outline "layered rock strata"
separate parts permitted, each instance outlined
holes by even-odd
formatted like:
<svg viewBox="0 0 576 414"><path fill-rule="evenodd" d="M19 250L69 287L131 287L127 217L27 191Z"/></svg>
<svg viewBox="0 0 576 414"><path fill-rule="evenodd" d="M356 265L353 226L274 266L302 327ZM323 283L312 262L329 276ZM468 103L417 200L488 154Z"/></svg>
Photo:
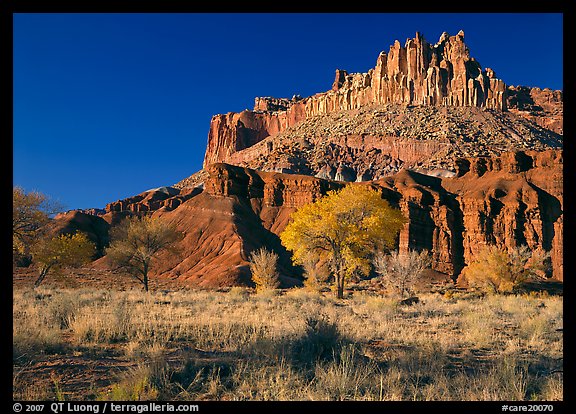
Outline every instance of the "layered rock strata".
<svg viewBox="0 0 576 414"><path fill-rule="evenodd" d="M543 151L518 151L505 154L498 158L480 157L459 159L456 175L452 177L434 177L407 170L377 181L352 184L368 185L381 192L383 197L403 211L409 221L399 235L399 247L402 252L408 249L427 249L432 253L434 269L456 279L462 268L472 260L482 246L489 244L507 248L526 244L532 249L542 247L551 254L552 274L557 279L563 280L562 238L563 228L562 150ZM278 234L285 228L291 213L298 208L315 200L330 190L341 188L345 183L308 176L257 171L221 163L209 166L203 190L198 189L173 209L168 201L152 214L175 223L187 234L182 246L182 258L164 257L160 271L163 276L185 280L194 285L211 286L249 283L248 257L251 251L261 246L266 246L278 252L285 283L295 283L289 276L298 275L298 270L290 265L290 256L280 244ZM129 202L112 204L123 207L118 212L143 212L135 198Z"/></svg>
<svg viewBox="0 0 576 414"><path fill-rule="evenodd" d="M416 33L416 38L408 39L403 47L397 40L391 47L388 53L383 52L378 56L375 67L367 72L350 74L343 70L336 70L336 77L331 90L306 98L294 97L290 100L274 98L256 98L254 110L213 116L211 123L204 165L225 161L230 154L248 147L268 136L276 134L308 118L318 115L353 109L372 104L389 104L447 106L469 106L505 110L507 103L507 88L503 81L496 78L494 70L487 68L483 70L479 63L473 58L464 42L464 34L461 30L455 37L444 33L436 44L429 44L420 33Z"/></svg>
<svg viewBox="0 0 576 414"><path fill-rule="evenodd" d="M459 158L481 156L498 157L501 153L516 150L545 150L549 148L561 148L563 144L561 136L517 114L476 108L423 106L417 107L405 107L395 104L364 106L358 109L317 116L306 120L280 133L270 136L247 148L234 152L227 157L227 163L261 170L311 175L344 181L365 181L379 179L397 172L403 168L416 169L424 173L439 174L454 174L456 169L455 161ZM187 183L183 182L176 185L183 186Z"/></svg>
<svg viewBox="0 0 576 414"><path fill-rule="evenodd" d="M563 92L558 90L543 89L536 87L531 88L523 86L508 86L508 94L507 103L509 110L531 121L560 135L563 135Z"/></svg>
<svg viewBox="0 0 576 414"><path fill-rule="evenodd" d="M351 74L338 68L331 90L306 98L295 96L290 99L266 97L255 98L254 110L213 116L211 123L204 163L205 167L217 161L261 170L312 175L319 177L347 181L364 181L378 179L408 168L435 175L452 175L456 169L455 160L462 157L489 156L494 158L507 151L563 148L563 95L561 91L505 85L490 68L483 69L470 55L461 32L454 37L444 33L436 44L431 45L418 33L403 46L395 42L386 53L381 53L374 68L365 73ZM174 185L180 188L201 183L197 175Z"/></svg>

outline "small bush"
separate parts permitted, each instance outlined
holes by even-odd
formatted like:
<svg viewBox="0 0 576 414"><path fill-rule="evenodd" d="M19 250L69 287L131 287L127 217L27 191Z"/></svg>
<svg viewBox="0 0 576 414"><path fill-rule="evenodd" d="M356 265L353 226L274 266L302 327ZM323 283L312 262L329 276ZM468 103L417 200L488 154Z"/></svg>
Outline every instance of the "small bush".
<svg viewBox="0 0 576 414"><path fill-rule="evenodd" d="M227 293L229 297L235 300L244 300L248 299L250 293L248 288L243 287L239 286L234 286L230 288L230 289Z"/></svg>
<svg viewBox="0 0 576 414"><path fill-rule="evenodd" d="M532 251L526 246L519 247L506 251L492 245L482 249L474 260L463 270L463 276L470 286L476 287L488 293L501 293L517 291L524 283L533 280L539 279L544 277L549 256L549 253L539 250Z"/></svg>
<svg viewBox="0 0 576 414"><path fill-rule="evenodd" d="M46 354L55 354L66 352L68 347L62 335L60 322L55 320L50 313L46 311L46 307L44 303L31 302L21 297L13 306L13 332L12 336L13 352L13 361L22 361L33 360L37 355ZM51 297L46 294L45 297Z"/></svg>
<svg viewBox="0 0 576 414"><path fill-rule="evenodd" d="M141 366L128 372L120 382L113 384L108 392L100 395L100 400L117 401L149 401L158 399L159 392L157 388L154 384L153 371L148 367L143 367Z"/></svg>
<svg viewBox="0 0 576 414"><path fill-rule="evenodd" d="M333 358L335 353L339 350L342 342L342 337L337 324L333 322L324 314L319 316L310 316L305 319L305 331L303 336L297 340L293 347L296 359L305 362L311 362Z"/></svg>
<svg viewBox="0 0 576 414"><path fill-rule="evenodd" d="M375 271L378 273L380 278L388 288L402 296L413 296L415 284L419 279L423 270L431 266L431 259L427 250L423 250L421 253L411 250L406 253L401 253L397 251L393 251L388 256L381 253L377 254L374 260Z"/></svg>
<svg viewBox="0 0 576 414"><path fill-rule="evenodd" d="M303 261L304 277L305 275L304 286L305 288L312 291L319 291L328 286L330 276L331 276L328 264L327 262L321 263L319 259L314 257L310 257Z"/></svg>
<svg viewBox="0 0 576 414"><path fill-rule="evenodd" d="M61 331L41 324L33 325L32 324L22 327L14 327L13 332L13 361L21 359L25 360L32 359L37 355L42 354L56 354L66 352L67 346L62 337Z"/></svg>
<svg viewBox="0 0 576 414"><path fill-rule="evenodd" d="M250 258L250 268L252 275L252 279L256 286L257 293L266 290L275 289L279 287L279 276L277 272L277 266L278 256L276 253L269 251L265 248L261 248L251 253Z"/></svg>
<svg viewBox="0 0 576 414"><path fill-rule="evenodd" d="M376 379L381 374L375 363L367 363L362 359L354 345L348 345L343 347L333 360L327 363L318 364L315 368L315 379L314 390L316 394L320 395L325 399L340 401L351 400L374 399L380 384Z"/></svg>

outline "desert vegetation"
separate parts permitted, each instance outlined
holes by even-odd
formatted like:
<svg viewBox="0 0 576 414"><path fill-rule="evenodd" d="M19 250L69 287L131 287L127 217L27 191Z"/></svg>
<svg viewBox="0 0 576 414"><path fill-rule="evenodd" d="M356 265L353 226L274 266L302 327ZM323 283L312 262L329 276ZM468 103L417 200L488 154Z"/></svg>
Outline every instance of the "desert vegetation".
<svg viewBox="0 0 576 414"><path fill-rule="evenodd" d="M256 291L261 293L273 289L278 288L280 284L279 276L277 269L278 255L275 253L270 251L265 248L261 248L252 252L250 256L250 269L253 281L256 287Z"/></svg>
<svg viewBox="0 0 576 414"><path fill-rule="evenodd" d="M166 250L174 254L178 254L176 243L182 238L183 234L177 231L175 225L147 216L135 216L125 219L111 230L112 242L106 250L106 254L110 261L118 268L125 270L142 284L144 290L149 291L149 273L159 253Z"/></svg>
<svg viewBox="0 0 576 414"><path fill-rule="evenodd" d="M396 237L406 220L400 211L391 207L388 202L376 191L366 187L349 185L338 191L331 191L313 203L305 205L291 215L291 221L280 235L282 243L292 254L293 263L302 265L312 259L321 260L328 263L336 285L337 297L342 300L346 281L355 275L368 275L372 267L370 262L375 251L393 248Z"/></svg>
<svg viewBox="0 0 576 414"><path fill-rule="evenodd" d="M378 277L389 290L403 297L414 294L414 287L421 277L423 271L431 266L431 258L427 249L420 252L410 250L403 254L398 251L393 251L388 254L378 252L374 258L374 267Z"/></svg>
<svg viewBox="0 0 576 414"><path fill-rule="evenodd" d="M36 191L26 192L22 187L14 186L13 189L13 257L14 263L21 264L29 264L30 260L30 248L45 234L44 229L50 220L50 216L56 213L61 207L44 194Z"/></svg>
<svg viewBox="0 0 576 414"><path fill-rule="evenodd" d="M13 394L15 399L158 400L561 400L563 389L562 297L539 294L519 295L483 295L451 291L421 294L419 304L402 307L396 299L364 291L346 295L344 299L306 289L277 290L275 295L253 294L253 290L235 287L226 292L185 290L145 292L141 290L50 289L42 286L37 289L18 289L14 291L13 323Z"/></svg>
<svg viewBox="0 0 576 414"><path fill-rule="evenodd" d="M490 293L496 293L511 292L519 289L527 282L545 278L549 265L550 254L541 249L531 250L525 244L511 249L502 249L491 244L481 249L472 263L466 267L463 273L463 278L472 286Z"/></svg>
<svg viewBox="0 0 576 414"><path fill-rule="evenodd" d="M33 246L32 253L33 259L39 270L39 275L33 287L38 287L42 282L51 270L57 270L63 267L78 267L89 262L95 254L96 250L94 243L91 242L84 233L77 233L73 234L64 234L50 238L46 237L40 240Z"/></svg>

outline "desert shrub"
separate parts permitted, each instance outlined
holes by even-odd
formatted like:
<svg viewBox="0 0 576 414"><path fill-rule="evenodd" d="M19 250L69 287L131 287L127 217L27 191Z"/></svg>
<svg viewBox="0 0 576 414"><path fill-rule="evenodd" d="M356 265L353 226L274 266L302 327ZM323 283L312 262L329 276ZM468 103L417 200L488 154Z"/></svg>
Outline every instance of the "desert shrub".
<svg viewBox="0 0 576 414"><path fill-rule="evenodd" d="M155 380L153 370L148 367L140 366L125 374L123 378L118 382L113 384L108 392L100 395L99 400L120 401L142 401L157 400L159 393L159 389L154 385Z"/></svg>
<svg viewBox="0 0 576 414"><path fill-rule="evenodd" d="M380 386L380 382L375 380L380 378L381 373L376 364L364 361L360 356L355 346L351 344L343 346L333 360L326 363L317 364L315 368L314 394L323 399L342 401L345 400L353 400L374 399L377 394L376 389Z"/></svg>
<svg viewBox="0 0 576 414"><path fill-rule="evenodd" d="M544 401L563 401L564 397L563 382L561 377L557 375L544 379L544 384L542 388L542 396L540 399Z"/></svg>
<svg viewBox="0 0 576 414"><path fill-rule="evenodd" d="M389 254L377 253L374 259L374 267L381 280L388 288L402 296L408 295L412 295L415 285L419 279L423 270L431 266L431 259L427 250L423 250L421 253L411 250L406 253L401 253L395 250Z"/></svg>
<svg viewBox="0 0 576 414"><path fill-rule="evenodd" d="M62 294L55 295L52 300L48 301L46 305L46 310L47 316L53 322L55 326L59 326L60 329L68 329L70 326L70 321L74 319L76 313L80 307L79 299L77 295L61 293Z"/></svg>
<svg viewBox="0 0 576 414"><path fill-rule="evenodd" d="M24 359L24 360L31 359L40 354L52 354L61 353L66 351L67 346L62 337L61 331L56 327L48 326L42 321L26 321L25 325L18 325L14 324L13 331L13 360Z"/></svg>
<svg viewBox="0 0 576 414"><path fill-rule="evenodd" d="M488 293L500 293L516 291L519 288L526 282L544 277L548 259L550 254L540 249L532 251L526 245L506 251L492 245L484 248L480 251L476 257L463 271L463 275L468 284L478 288Z"/></svg>
<svg viewBox="0 0 576 414"><path fill-rule="evenodd" d="M247 300L250 294L249 289L241 286L234 286L230 288L230 289L227 293L229 298L231 298L234 300Z"/></svg>
<svg viewBox="0 0 576 414"><path fill-rule="evenodd" d="M305 288L312 291L320 291L322 288L327 287L330 276L330 270L327 262L321 263L320 259L311 256L303 260L304 277L305 275L304 286Z"/></svg>
<svg viewBox="0 0 576 414"><path fill-rule="evenodd" d="M328 316L323 315L308 316L305 320L305 330L303 335L295 341L293 348L295 359L304 362L313 362L333 358L335 353L337 353L342 346L343 338L336 323L330 320Z"/></svg>
<svg viewBox="0 0 576 414"><path fill-rule="evenodd" d="M461 323L462 336L462 340L467 341L471 346L488 347L495 341L496 335L496 329L493 312L482 307L475 306L464 312L460 319Z"/></svg>
<svg viewBox="0 0 576 414"><path fill-rule="evenodd" d="M321 304L324 299L322 293L317 290L313 290L306 288L303 289L299 288L293 288L287 290L283 296L286 302L293 304L298 303L308 308L317 304Z"/></svg>
<svg viewBox="0 0 576 414"><path fill-rule="evenodd" d="M257 293L267 290L274 289L279 287L279 276L277 272L277 267L278 255L263 247L251 253L250 258L250 268L252 275L252 279L256 286Z"/></svg>
<svg viewBox="0 0 576 414"><path fill-rule="evenodd" d="M13 361L21 361L32 360L42 354L55 354L67 351L67 346L62 336L61 327L60 322L55 319L48 310L44 300L53 299L52 293L37 293L41 299L30 301L29 295L23 294L16 296L13 308L12 342L13 346Z"/></svg>

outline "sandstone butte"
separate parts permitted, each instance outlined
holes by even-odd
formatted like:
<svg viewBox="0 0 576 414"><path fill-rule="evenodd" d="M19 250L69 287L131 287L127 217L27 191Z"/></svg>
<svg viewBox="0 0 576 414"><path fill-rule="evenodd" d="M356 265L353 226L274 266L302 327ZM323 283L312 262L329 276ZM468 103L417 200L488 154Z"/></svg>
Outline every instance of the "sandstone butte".
<svg viewBox="0 0 576 414"><path fill-rule="evenodd" d="M158 261L157 275L194 286L213 287L250 284L249 252L264 245L278 252L283 285L299 284L300 270L292 266L289 253L281 246L278 235L285 228L293 211L350 181L376 189L394 205L401 209L409 219L399 236L399 250L428 248L432 254L434 271L455 281L480 248L491 243L504 248L525 244L532 248L542 247L551 254L551 277L563 281L563 213L562 92L545 89L506 86L489 67L484 70L469 54L462 31L454 37L444 33L435 45L428 44L419 33L402 47L398 41L378 57L375 68L361 75L338 70L331 91L304 98L256 98L254 110L212 117L203 170L172 186L155 189L107 205L105 211L73 211L60 215L54 224L58 231L85 230L100 247L106 244L109 227L130 214L149 214L176 224L185 234L179 257L166 255ZM460 136L433 134L438 116L446 121L448 131L460 128ZM358 133L358 124L343 132L337 130L349 121L341 119L352 113L365 130ZM383 133L380 125L397 126L396 134ZM94 267L108 267L105 255L93 263ZM422 159L450 160L443 164L426 164ZM418 117L418 129L405 115ZM318 159L333 160L333 165L313 161ZM481 132L470 135L476 125ZM336 130L325 132L325 124Z"/></svg>
<svg viewBox="0 0 576 414"><path fill-rule="evenodd" d="M562 131L562 92L522 87L507 87L490 68L482 69L480 65L470 54L462 31L453 37L444 32L436 44L430 45L419 32L414 39L408 39L403 48L397 40L387 54L383 52L378 56L375 67L366 73L349 74L344 70L337 70L331 90L305 98L295 96L291 99L260 97L255 99L254 110L216 115L211 120L204 163L205 167L214 162L248 163L261 154L269 155L283 140L268 140L309 120L318 125L324 116L339 114L320 128L308 128L302 137L307 145L316 143L323 134L327 141L358 140L358 135L376 135L380 143L372 147L390 152L386 141L396 141L405 137L402 147L407 148L407 153L391 154L394 162L403 162L407 155L412 157L408 162L418 162L413 153L420 154L420 159L428 157L448 145L454 150L453 141L473 141L476 148L484 136L494 148L494 137L503 137L498 141L518 139L515 135L542 140L554 141ZM345 125L349 128L333 128L335 124L353 124L345 115L355 118L363 108L375 108L370 113L377 120L359 129L357 125ZM466 123L475 121L480 128L466 131ZM265 140L266 144L253 151L246 150ZM419 117L419 125L410 125L410 118ZM431 117L439 119L447 118L445 123L431 122ZM349 147L363 147L353 142ZM427 147L421 140L428 140ZM409 128L402 128L407 123Z"/></svg>

